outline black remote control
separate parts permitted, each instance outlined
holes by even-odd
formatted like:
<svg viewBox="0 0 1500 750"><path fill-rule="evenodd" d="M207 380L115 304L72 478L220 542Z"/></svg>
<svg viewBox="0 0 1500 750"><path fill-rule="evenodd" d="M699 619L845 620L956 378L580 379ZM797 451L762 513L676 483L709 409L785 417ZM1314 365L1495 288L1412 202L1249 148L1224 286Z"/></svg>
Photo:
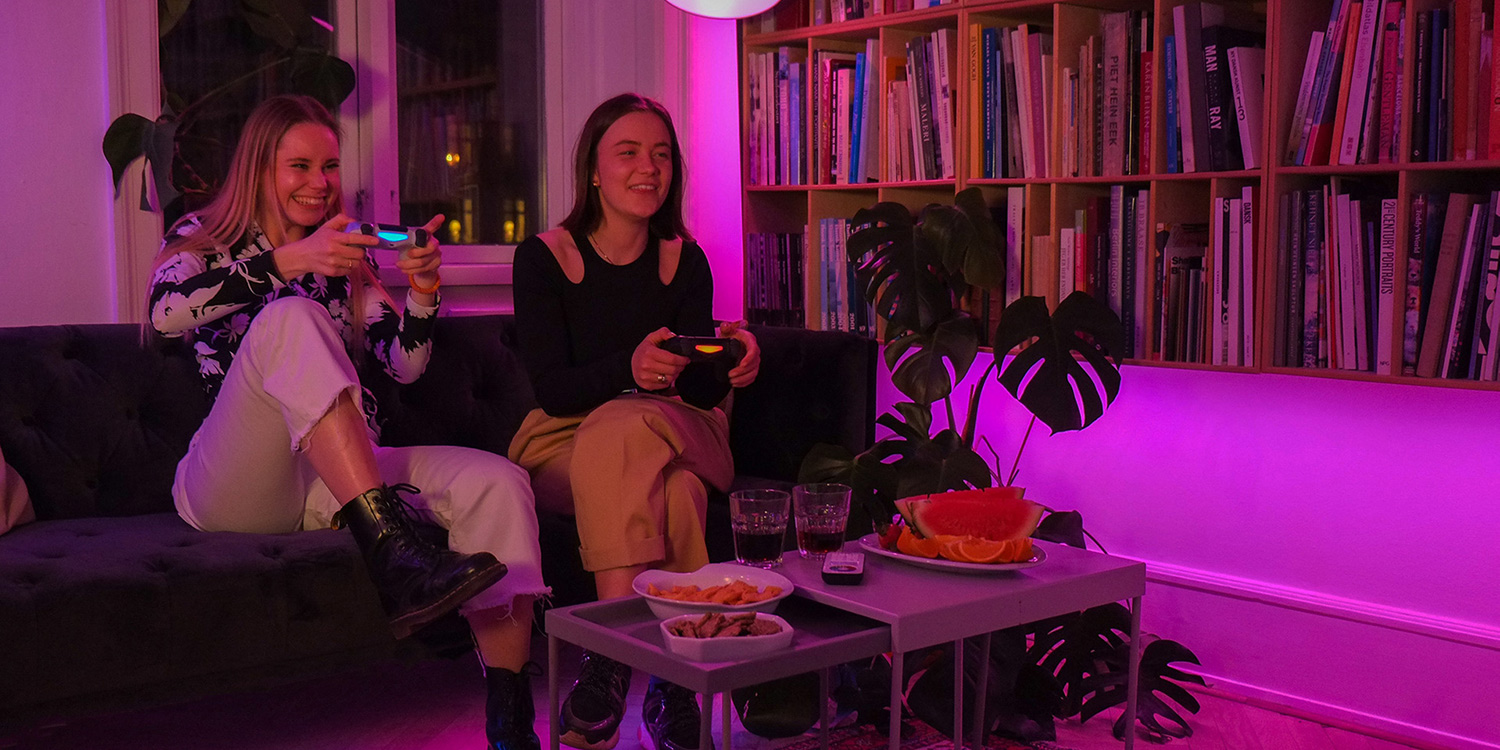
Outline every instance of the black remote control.
<svg viewBox="0 0 1500 750"><path fill-rule="evenodd" d="M862 582L864 570L864 554L856 552L833 552L826 555L824 559L821 574L824 582L831 585L854 585Z"/></svg>

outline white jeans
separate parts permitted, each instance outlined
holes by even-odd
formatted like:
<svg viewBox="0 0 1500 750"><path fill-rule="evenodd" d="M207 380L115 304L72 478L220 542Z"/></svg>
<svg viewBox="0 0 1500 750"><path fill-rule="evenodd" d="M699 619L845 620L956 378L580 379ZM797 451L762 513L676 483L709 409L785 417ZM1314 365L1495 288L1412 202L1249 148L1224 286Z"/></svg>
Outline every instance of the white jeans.
<svg viewBox="0 0 1500 750"><path fill-rule="evenodd" d="M350 498L335 498L312 469L302 450L305 438L342 393L348 392L358 406L362 390L335 323L318 302L292 296L267 304L251 323L211 410L177 468L173 490L176 509L185 520L199 530L274 533L329 527L332 515ZM407 498L420 517L449 529L449 546L460 553L489 552L508 566L508 575L461 606L463 613L510 607L515 596L549 594L542 580L534 501L527 473L502 456L474 449L443 446L374 447L374 454L383 482L413 484L422 491Z"/></svg>

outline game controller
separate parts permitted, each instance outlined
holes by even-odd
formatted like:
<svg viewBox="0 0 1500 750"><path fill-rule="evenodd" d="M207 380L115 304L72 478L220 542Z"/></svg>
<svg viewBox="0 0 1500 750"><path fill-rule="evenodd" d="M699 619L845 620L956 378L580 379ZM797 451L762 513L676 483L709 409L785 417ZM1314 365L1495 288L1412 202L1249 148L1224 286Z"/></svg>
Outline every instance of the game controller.
<svg viewBox="0 0 1500 750"><path fill-rule="evenodd" d="M430 239L430 233L424 228L380 223L352 222L344 230L349 233L357 233L374 237L378 240L376 247L398 251L399 260L406 260L408 251L414 247L426 246Z"/></svg>
<svg viewBox="0 0 1500 750"><path fill-rule="evenodd" d="M727 363L730 368L741 360L745 353L744 345L738 339L730 338L675 336L661 342L659 346L664 350L686 357L692 362L712 362Z"/></svg>

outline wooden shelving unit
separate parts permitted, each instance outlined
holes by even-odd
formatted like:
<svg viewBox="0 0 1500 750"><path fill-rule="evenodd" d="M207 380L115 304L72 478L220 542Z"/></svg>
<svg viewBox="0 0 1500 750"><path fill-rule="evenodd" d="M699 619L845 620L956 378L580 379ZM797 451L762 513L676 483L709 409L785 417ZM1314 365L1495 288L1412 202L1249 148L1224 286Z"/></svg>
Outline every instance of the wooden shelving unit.
<svg viewBox="0 0 1500 750"><path fill-rule="evenodd" d="M849 185L743 185L745 232L807 233L806 259L818 258L818 220L831 217L848 218L857 210L880 201L895 201L916 212L929 202L950 202L958 191L978 186L990 203L998 202L1009 187L1025 190L1025 293L1045 296L1051 306L1057 304L1057 258L1039 256L1034 237L1051 237L1044 247L1057 248L1060 227L1082 198L1117 185L1150 189L1147 227L1173 222L1208 222L1214 196L1236 196L1248 185L1255 195L1255 333L1253 365L1235 367L1161 361L1148 354L1128 361L1136 365L1341 378L1350 380L1500 390L1500 383L1401 375L1401 310L1405 294L1398 294L1394 326L1377 334L1395 340L1394 365L1382 372L1271 366L1276 247L1281 195L1341 177L1389 184L1398 203L1396 257L1398 289L1404 288L1413 196L1423 192L1491 191L1500 188L1500 160L1410 162L1412 85L1404 86L1401 160L1394 163L1345 166L1286 166L1284 153L1311 34L1325 27L1336 0L1266 0L1262 2L1220 1L1239 22L1257 25L1265 40L1265 98L1261 150L1267 164L1252 170L1174 173L1166 171L1166 120L1161 45L1173 28L1173 9L1184 0L1084 0L1074 3L960 0L936 7L876 15L852 21L812 25L811 11L793 27L762 33L756 21L741 22L740 58L790 47L794 59L809 60L818 49L860 50L872 38L884 55L899 54L908 38L940 28L952 29L955 43L955 179L903 182L887 181L891 168L882 154L878 181ZM971 110L980 105L970 94L970 27L1031 23L1055 33L1057 49L1076 49L1082 39L1097 32L1104 13L1126 10L1150 12L1155 63L1151 75L1151 139L1139 174L1116 177L1062 177L1054 167L1048 177L987 179L971 172L971 149L982 148L982 134L970 131ZM1066 55L1052 55L1052 135L1048 160L1053 167L1061 164L1062 97L1058 94ZM1403 77L1413 80L1416 15L1441 5L1440 0L1407 0ZM749 162L749 75L741 65L742 158ZM804 263L808 310L812 309L820 280L816 261ZM1151 268L1156 249L1148 246L1139 260ZM878 92L887 92L888 74L880 64ZM883 105L874 131L883 134L888 116ZM804 86L803 112L810 112L811 95Z"/></svg>

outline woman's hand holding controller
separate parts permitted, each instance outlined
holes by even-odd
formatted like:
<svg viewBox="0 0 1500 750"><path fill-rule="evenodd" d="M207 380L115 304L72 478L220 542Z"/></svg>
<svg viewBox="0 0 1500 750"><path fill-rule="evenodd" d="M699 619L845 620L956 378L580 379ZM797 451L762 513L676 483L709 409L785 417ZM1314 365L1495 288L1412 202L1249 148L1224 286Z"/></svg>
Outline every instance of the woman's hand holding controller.
<svg viewBox="0 0 1500 750"><path fill-rule="evenodd" d="M402 253L396 262L396 267L410 277L410 282L413 288L435 289L439 282L438 270L442 263L440 247L434 233L446 217L439 213L423 226L429 237L426 245L412 248Z"/></svg>
<svg viewBox="0 0 1500 750"><path fill-rule="evenodd" d="M757 341L753 334L743 328L744 321L733 321L719 323L719 337L732 338L738 341L744 346L745 354L728 373L729 380L732 387L739 388L747 386L754 382L758 374L761 356Z"/></svg>
<svg viewBox="0 0 1500 750"><path fill-rule="evenodd" d="M377 244L376 238L360 234L342 231L351 221L349 217L341 214L325 222L309 235L300 240L282 245L272 252L277 271L285 281L311 273L316 273L330 277L348 276L365 263L367 247Z"/></svg>
<svg viewBox="0 0 1500 750"><path fill-rule="evenodd" d="M665 326L647 335L634 351L631 360L631 371L633 379L637 386L643 390L652 391L662 390L673 384L689 361L687 357L673 353L661 348L660 344L676 335Z"/></svg>

